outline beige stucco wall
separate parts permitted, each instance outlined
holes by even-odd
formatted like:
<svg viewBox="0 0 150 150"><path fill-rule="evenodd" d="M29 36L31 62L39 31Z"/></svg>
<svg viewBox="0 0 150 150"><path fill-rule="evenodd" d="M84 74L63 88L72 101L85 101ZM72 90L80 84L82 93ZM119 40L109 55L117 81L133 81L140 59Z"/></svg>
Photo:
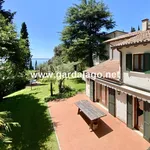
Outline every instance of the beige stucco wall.
<svg viewBox="0 0 150 150"><path fill-rule="evenodd" d="M108 36L105 36L111 39L125 34L124 32L114 31L116 32L113 32L109 34L106 35Z"/></svg>
<svg viewBox="0 0 150 150"><path fill-rule="evenodd" d="M110 43L109 48L109 58L115 60L120 60L120 52L116 49L112 50L111 46L112 48L112 46L122 42L124 40L118 40L120 41L115 41Z"/></svg>
<svg viewBox="0 0 150 150"><path fill-rule="evenodd" d="M116 50L112 50L111 46L109 45L107 46L109 50L109 59L118 60L120 60L120 52L115 49Z"/></svg>
<svg viewBox="0 0 150 150"><path fill-rule="evenodd" d="M127 53L138 54L138 53L141 54L146 52L150 53L150 44L149 44L145 46L141 45L136 47L132 46L128 48L125 47L119 50L123 51L122 52L122 57L123 55L122 59L123 65L122 64L123 74L123 82L126 84L136 87L141 88L146 90L150 90L150 74L147 74L139 72L129 71L131 72L127 71L126 70L126 55Z"/></svg>

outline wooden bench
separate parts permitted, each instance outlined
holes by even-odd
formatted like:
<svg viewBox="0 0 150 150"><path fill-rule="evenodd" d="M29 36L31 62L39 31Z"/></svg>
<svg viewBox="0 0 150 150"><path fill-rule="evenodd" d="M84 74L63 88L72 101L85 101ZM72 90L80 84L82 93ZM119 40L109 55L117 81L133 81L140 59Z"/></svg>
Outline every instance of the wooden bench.
<svg viewBox="0 0 150 150"><path fill-rule="evenodd" d="M93 105L87 100L82 100L75 103L75 104L78 108L78 114L79 114L81 110L89 119L91 123L90 122L90 127L93 131L94 130L93 125L94 124L96 124L98 127L98 122L100 118L106 116L106 114L99 109Z"/></svg>

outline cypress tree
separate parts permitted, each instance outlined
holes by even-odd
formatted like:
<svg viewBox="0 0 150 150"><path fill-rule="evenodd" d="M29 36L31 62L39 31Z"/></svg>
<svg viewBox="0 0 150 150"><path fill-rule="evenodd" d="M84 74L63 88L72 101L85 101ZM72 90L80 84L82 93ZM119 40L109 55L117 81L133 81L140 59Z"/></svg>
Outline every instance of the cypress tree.
<svg viewBox="0 0 150 150"><path fill-rule="evenodd" d="M26 23L24 22L23 21L20 33L20 38L24 40L25 40L25 45L27 49L28 53L27 51L28 54L25 59L26 59L26 68L30 68L31 55L30 50L29 36Z"/></svg>
<svg viewBox="0 0 150 150"><path fill-rule="evenodd" d="M35 62L35 70L37 70L37 59Z"/></svg>

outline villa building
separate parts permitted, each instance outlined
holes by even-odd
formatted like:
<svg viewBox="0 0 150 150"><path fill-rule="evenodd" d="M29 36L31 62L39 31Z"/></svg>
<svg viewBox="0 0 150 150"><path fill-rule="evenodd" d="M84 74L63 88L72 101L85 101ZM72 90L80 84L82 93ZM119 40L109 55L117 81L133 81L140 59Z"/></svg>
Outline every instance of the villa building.
<svg viewBox="0 0 150 150"><path fill-rule="evenodd" d="M109 59L113 59L111 58L118 60L119 58L119 52L117 51L112 51L112 50L109 43L106 43L105 50L106 48L106 54ZM111 32L105 35L106 37L106 38L110 39L118 37L122 35L124 35L128 33L123 31L117 30L112 32ZM100 58L96 56L96 58L93 54L93 59L94 65L97 65L101 63L102 62L104 61L100 60Z"/></svg>
<svg viewBox="0 0 150 150"><path fill-rule="evenodd" d="M142 20L142 31L133 32L116 37L105 41L109 48L109 57L110 59L93 67L88 69L85 72L86 76L86 95L90 97L93 102L97 102L107 110L108 110L110 114L119 119L126 124L129 128L134 129L141 134L142 134L145 139L150 142L150 24L148 19ZM101 73L101 77L99 77L99 73Z"/></svg>

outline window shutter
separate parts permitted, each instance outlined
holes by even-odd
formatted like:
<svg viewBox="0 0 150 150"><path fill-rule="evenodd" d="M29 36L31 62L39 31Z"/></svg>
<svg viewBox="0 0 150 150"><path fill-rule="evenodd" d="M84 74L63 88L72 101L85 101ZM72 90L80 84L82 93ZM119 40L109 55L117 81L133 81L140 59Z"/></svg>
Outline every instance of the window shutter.
<svg viewBox="0 0 150 150"><path fill-rule="evenodd" d="M145 53L144 56L144 70L145 72L150 71L150 53Z"/></svg>
<svg viewBox="0 0 150 150"><path fill-rule="evenodd" d="M128 71L132 71L132 54L126 54L126 70Z"/></svg>
<svg viewBox="0 0 150 150"><path fill-rule="evenodd" d="M149 120L150 116L150 103L146 102L144 102L144 137L149 143L150 141L150 118Z"/></svg>
<svg viewBox="0 0 150 150"><path fill-rule="evenodd" d="M133 97L128 95L127 96L127 126L132 129L133 127L133 123L132 125L133 119L133 100L132 102Z"/></svg>

